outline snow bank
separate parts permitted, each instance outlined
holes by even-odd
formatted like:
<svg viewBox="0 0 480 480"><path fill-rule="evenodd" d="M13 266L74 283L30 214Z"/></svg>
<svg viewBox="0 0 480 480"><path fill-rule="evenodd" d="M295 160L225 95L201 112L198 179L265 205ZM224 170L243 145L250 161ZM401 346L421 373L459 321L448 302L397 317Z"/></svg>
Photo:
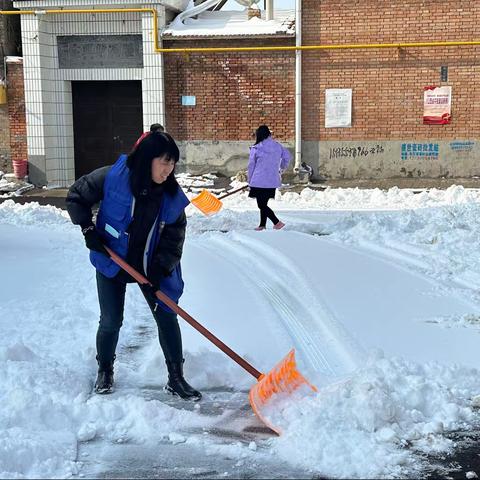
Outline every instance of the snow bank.
<svg viewBox="0 0 480 480"><path fill-rule="evenodd" d="M70 223L66 212L32 203L20 205L8 200L0 205L0 250L3 280L0 296L0 477L26 478L39 477L67 477L82 472L77 444L98 439L111 443L163 441L173 443L198 444L211 454L227 454L240 459L258 454L256 447L248 443L220 446L207 438L188 433L211 425L212 419L196 411L173 408L158 398L141 393L151 387L161 388L166 375L150 314L137 289L128 288L125 317L116 366L118 392L108 397L90 396L95 368L94 343L98 312L93 272L79 230ZM379 354L372 356L366 366L341 383L322 390L319 395L293 405L282 413L288 426L282 437L269 442L271 453L322 475L345 477L401 476L422 464L411 452L444 451L453 446L442 434L457 428L466 428L477 420L469 399L478 392L478 371L454 365L418 365L403 359L384 358ZM397 255L403 262L442 282L452 282L452 296L467 292L471 301L480 301L475 291L480 286L479 191L453 187L445 191L433 190L419 194L397 189L388 190L330 189L320 193L306 188L301 194L285 193L279 196L273 207L298 212L298 222L289 222L289 228L306 229L301 210L356 209L404 209L398 212L359 214L351 213L330 224L331 239L372 249L379 254ZM187 371L191 382L201 389L225 386L247 387L244 374L219 352L191 351L186 343ZM250 229L257 219L256 204L243 193L226 199L226 209L210 220L190 210L189 242L206 230ZM197 271L201 261L189 256L189 271ZM127 348L139 348L135 361L125 353ZM250 291L238 284L238 295L248 299ZM203 270L205 285L209 284L209 272ZM256 316L244 304L245 316ZM477 323L465 320L469 329Z"/></svg>
<svg viewBox="0 0 480 480"><path fill-rule="evenodd" d="M299 193L289 192L284 189L277 191L276 199L271 204L274 209L301 209L356 210L400 209L421 208L443 205L465 204L475 202L480 202L480 189L470 189L454 185L445 190L431 189L417 193L413 190L393 187L388 190L349 188L328 188L323 191L306 188ZM256 208L255 199L248 199L248 193L239 193L226 198L223 202L226 208Z"/></svg>
<svg viewBox="0 0 480 480"><path fill-rule="evenodd" d="M71 223L67 212L49 205L41 207L37 202L31 202L23 204L16 203L12 200L7 200L0 204L0 224L9 225L28 226L26 225L45 226L62 225L71 230L73 226Z"/></svg>
<svg viewBox="0 0 480 480"><path fill-rule="evenodd" d="M442 435L446 431L470 428L478 419L471 406L471 398L478 390L478 371L455 366L447 367L436 364L420 365L400 359L386 359L377 353L371 357L366 366L348 380L320 391L318 395L293 404L283 413L283 421L288 427L272 448L282 457L302 466L306 466L329 477L356 478L403 477L419 470L423 461L411 453L446 452L452 449L453 443Z"/></svg>

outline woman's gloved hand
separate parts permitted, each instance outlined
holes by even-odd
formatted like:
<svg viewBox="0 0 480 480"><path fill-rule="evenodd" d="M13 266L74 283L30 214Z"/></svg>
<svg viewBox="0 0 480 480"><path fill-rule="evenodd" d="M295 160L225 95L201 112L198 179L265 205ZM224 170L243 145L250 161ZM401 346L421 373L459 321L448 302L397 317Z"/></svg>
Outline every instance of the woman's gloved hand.
<svg viewBox="0 0 480 480"><path fill-rule="evenodd" d="M170 272L163 267L154 263L149 269L148 276L149 279L154 286L158 286L163 278L171 275L171 272Z"/></svg>
<svg viewBox="0 0 480 480"><path fill-rule="evenodd" d="M158 289L153 286L154 285L146 284L139 284L140 288L148 302L152 304L155 304L157 300L155 293Z"/></svg>
<svg viewBox="0 0 480 480"><path fill-rule="evenodd" d="M102 240L98 231L93 224L82 228L82 232L84 236L85 243L88 249L101 253L109 257L109 255L104 246Z"/></svg>

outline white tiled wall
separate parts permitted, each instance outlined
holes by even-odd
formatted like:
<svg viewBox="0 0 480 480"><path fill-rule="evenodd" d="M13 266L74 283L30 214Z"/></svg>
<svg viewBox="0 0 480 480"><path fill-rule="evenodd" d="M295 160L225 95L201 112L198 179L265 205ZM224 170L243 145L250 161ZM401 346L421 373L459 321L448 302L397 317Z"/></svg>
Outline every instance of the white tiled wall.
<svg viewBox="0 0 480 480"><path fill-rule="evenodd" d="M160 123L165 126L164 97L163 60L163 54L154 52L153 33L153 16L149 15L144 15L142 19L143 51L143 57L144 63L142 85L143 112L144 124L144 130L148 130L149 126L153 123ZM159 27L164 24L164 15L159 20ZM154 5L144 5L148 8L152 8Z"/></svg>
<svg viewBox="0 0 480 480"><path fill-rule="evenodd" d="M145 130L153 123L165 123L162 55L153 52L153 16L148 13L120 13L88 14L53 14L21 15L24 62L25 94L27 123L28 156L35 156L37 164L43 166L42 161L43 157L48 185L69 186L74 180L74 154L71 81L78 80L142 80L143 116ZM56 35L97 35L143 34L143 68L87 69L58 69L57 42ZM125 8L131 7L150 8L157 8L159 29L163 27L165 19L164 7L157 4L139 4L131 0L124 0L120 4L105 0L93 0L87 5L80 0L43 0L42 2L25 1L16 3L17 8L39 10L45 8L56 8L60 5L65 8L90 8L94 7Z"/></svg>

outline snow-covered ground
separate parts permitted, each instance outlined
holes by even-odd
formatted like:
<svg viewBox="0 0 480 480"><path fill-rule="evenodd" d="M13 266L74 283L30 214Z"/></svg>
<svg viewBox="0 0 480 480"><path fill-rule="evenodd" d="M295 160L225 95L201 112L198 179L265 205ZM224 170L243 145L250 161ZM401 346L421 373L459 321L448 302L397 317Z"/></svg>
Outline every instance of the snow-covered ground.
<svg viewBox="0 0 480 480"><path fill-rule="evenodd" d="M137 287L129 286L116 365L116 392L109 396L90 395L96 367L94 345L98 314L94 274L81 235L64 211L35 204L20 205L8 200L0 205L0 329L0 474L1 478L92 476L119 473L127 451L140 464L178 476L238 476L251 467L262 477L262 465L278 465L267 476L321 475L335 477L402 477L422 469L422 452L444 452L454 447L444 434L454 430L479 426L474 398L480 393L478 346L480 342L480 191L457 187L436 191L332 189L279 194L271 205L288 225L283 231L254 232L259 217L254 202L244 193L227 198L222 212L208 219L188 206L189 224L183 264L186 289L180 305L261 371L267 371L295 346L300 369L319 389L319 393L292 403L276 414L284 433L278 438L246 433L245 425L260 426L248 408L247 394L253 379L188 325L182 323L188 380L205 393L203 402L194 406L173 401L161 391L166 374L152 319Z"/></svg>

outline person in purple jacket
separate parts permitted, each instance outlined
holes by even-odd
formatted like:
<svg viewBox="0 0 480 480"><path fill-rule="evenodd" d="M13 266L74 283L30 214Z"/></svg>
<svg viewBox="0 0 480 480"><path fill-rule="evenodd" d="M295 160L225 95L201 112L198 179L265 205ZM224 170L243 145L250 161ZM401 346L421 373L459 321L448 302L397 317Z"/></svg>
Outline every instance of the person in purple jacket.
<svg viewBox="0 0 480 480"><path fill-rule="evenodd" d="M256 131L256 143L251 147L248 168L248 183L250 188L249 197L256 198L258 207L260 211L260 225L254 229L260 231L266 229L267 218L271 220L276 230L283 228L285 224L279 220L273 211L268 205L269 199L274 198L276 189L281 186L281 174L288 166L291 160L291 156L288 150L279 143L272 139L270 130L267 125L262 125Z"/></svg>

